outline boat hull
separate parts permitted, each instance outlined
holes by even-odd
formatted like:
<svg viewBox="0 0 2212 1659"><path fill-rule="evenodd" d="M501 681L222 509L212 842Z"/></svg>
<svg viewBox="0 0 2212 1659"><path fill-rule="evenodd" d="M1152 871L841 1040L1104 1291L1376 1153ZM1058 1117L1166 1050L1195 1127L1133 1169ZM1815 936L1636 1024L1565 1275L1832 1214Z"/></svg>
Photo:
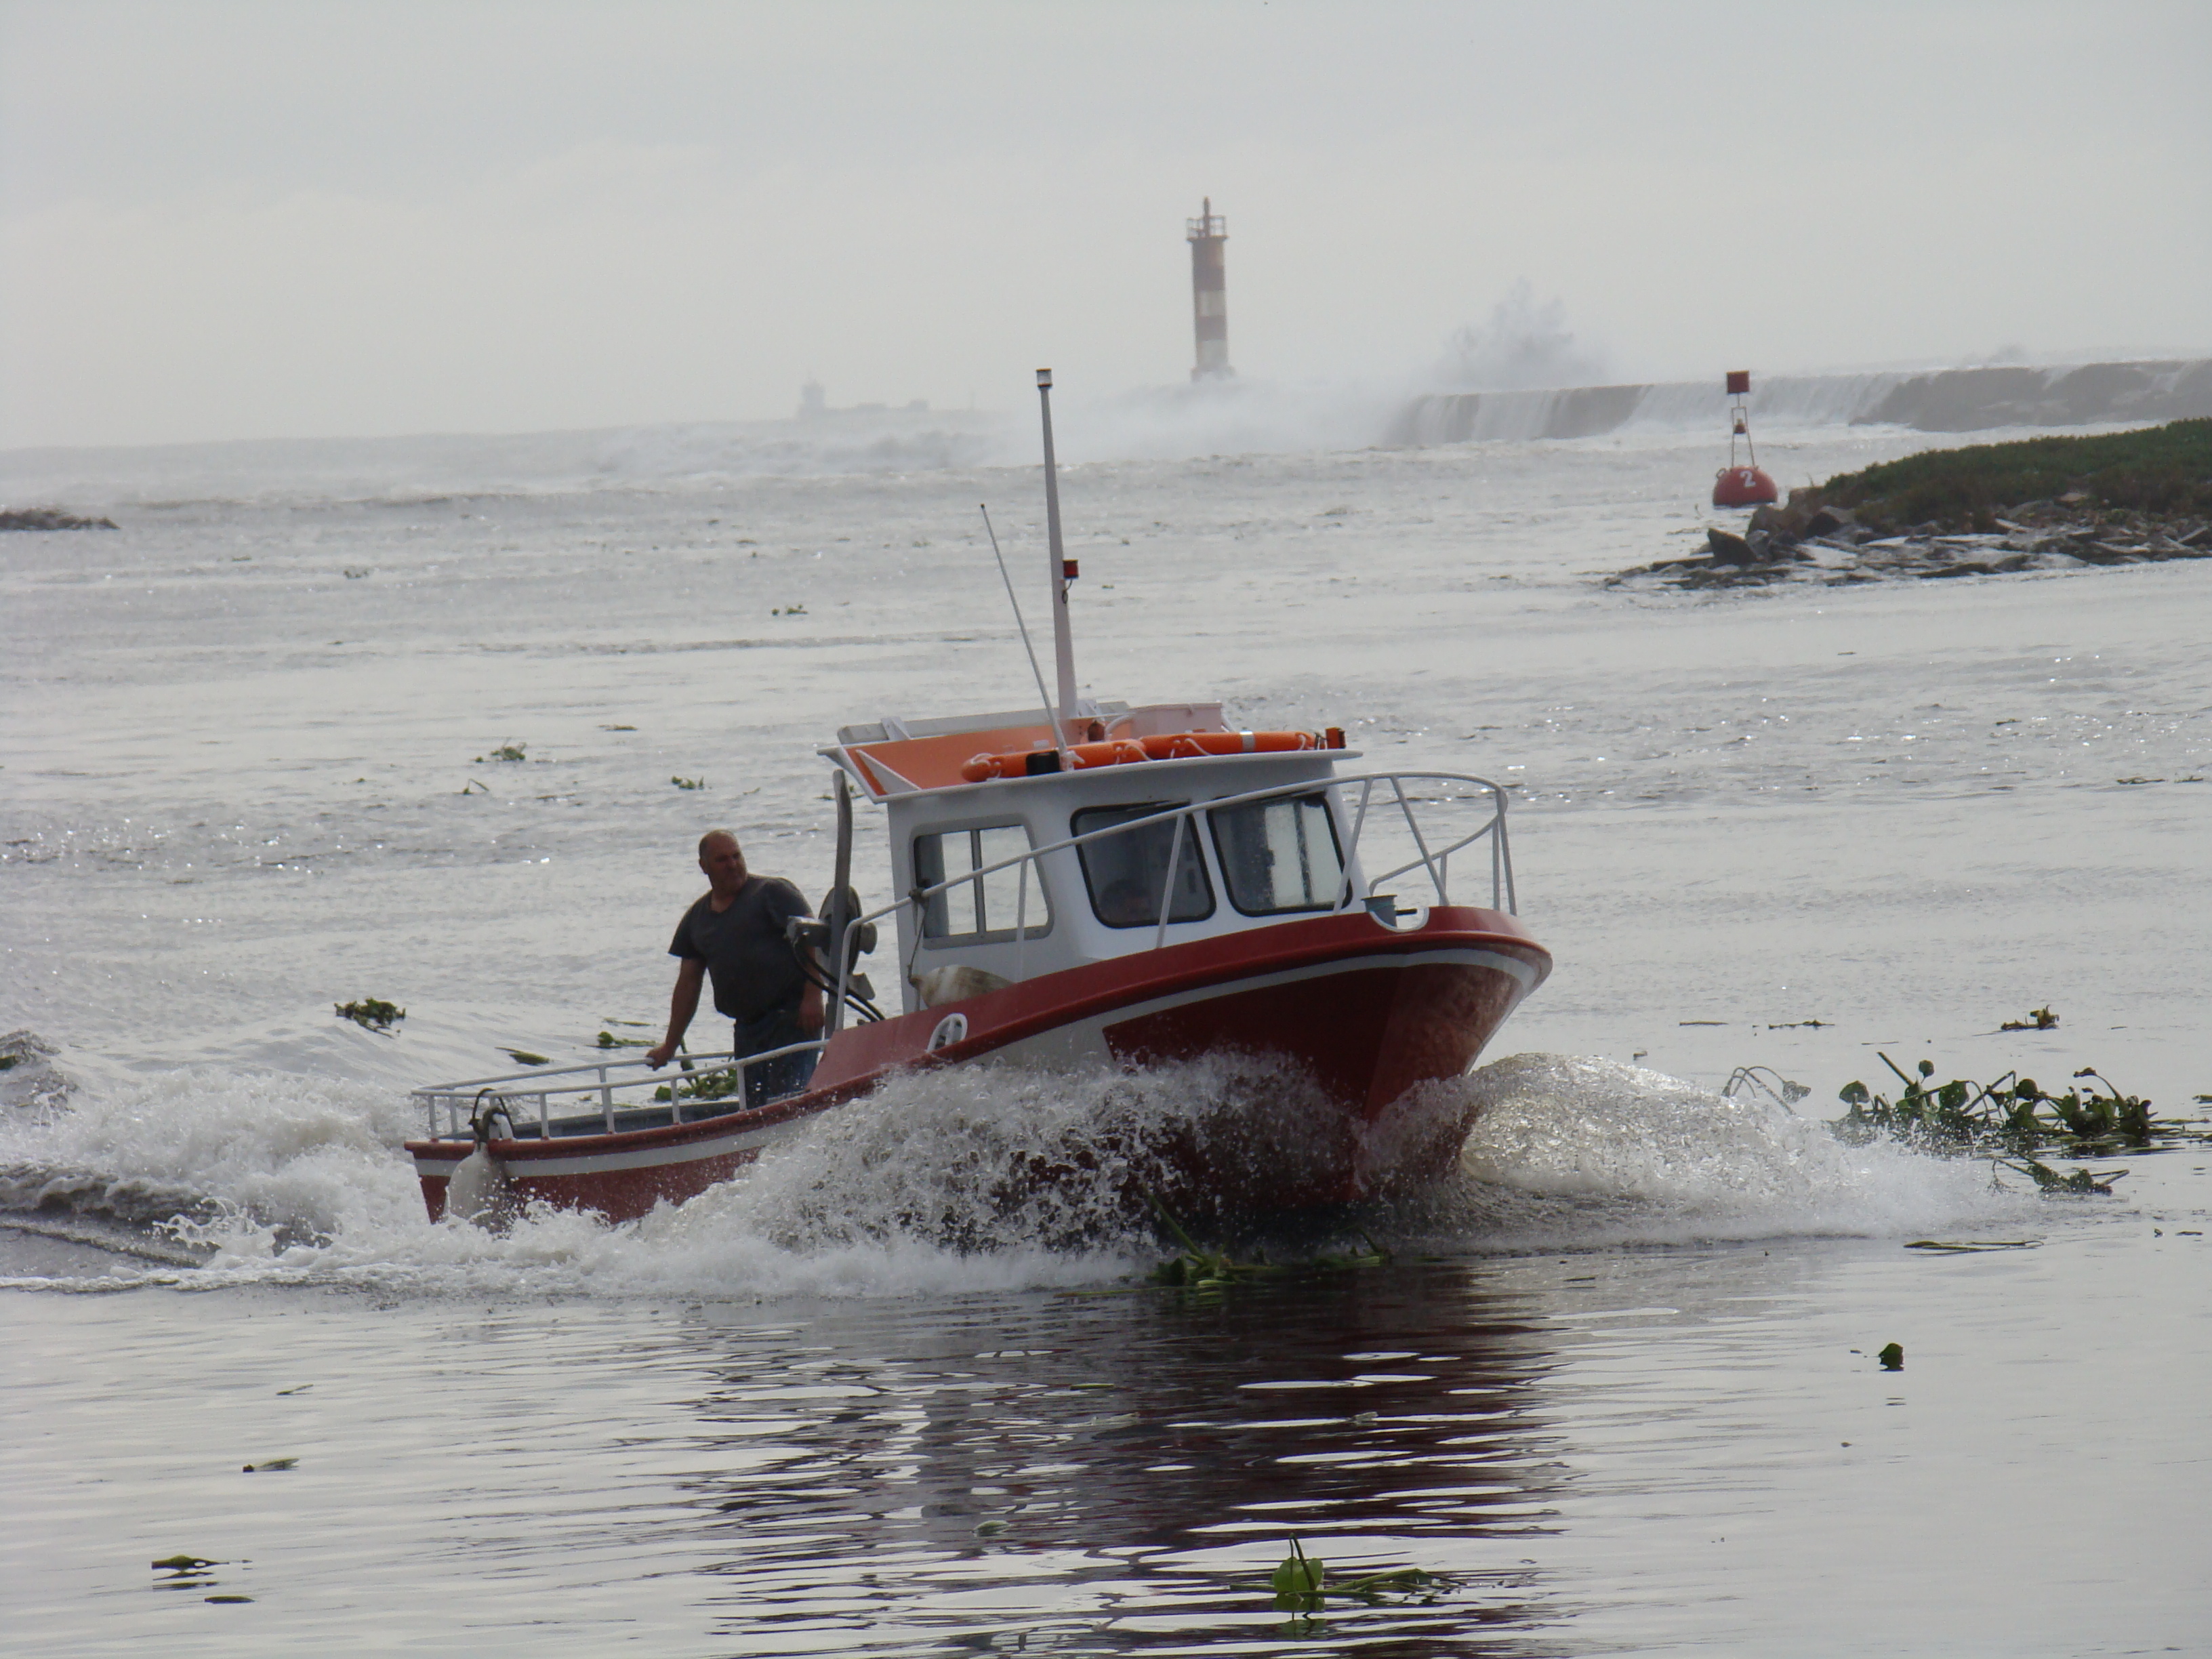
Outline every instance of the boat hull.
<svg viewBox="0 0 2212 1659"><path fill-rule="evenodd" d="M1448 1081L1463 1073L1516 1005L1548 975L1551 957L1510 916L1482 909L1438 907L1396 928L1363 911L1303 919L1088 964L840 1033L826 1048L809 1091L769 1106L698 1122L619 1133L492 1141L487 1148L514 1196L630 1218L664 1201L678 1202L734 1174L813 1115L863 1096L898 1069L989 1061L1042 1070L1132 1069L1225 1054L1259 1060L1258 1079L1220 1114L1154 1148L1177 1203L1191 1211L1256 1215L1359 1200L1437 1176L1450 1167L1473 1122L1474 1109ZM444 1214L447 1183L473 1141L410 1142L432 1219Z"/></svg>

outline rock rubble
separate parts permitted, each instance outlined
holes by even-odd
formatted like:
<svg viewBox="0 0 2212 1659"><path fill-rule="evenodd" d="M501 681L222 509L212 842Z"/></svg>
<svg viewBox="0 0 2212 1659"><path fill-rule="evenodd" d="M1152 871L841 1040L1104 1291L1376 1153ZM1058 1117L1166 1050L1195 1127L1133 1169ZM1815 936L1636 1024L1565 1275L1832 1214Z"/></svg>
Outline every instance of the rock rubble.
<svg viewBox="0 0 2212 1659"><path fill-rule="evenodd" d="M1636 567L1608 577L1605 585L1695 589L1795 583L1841 585L1891 580L1933 579L2212 557L2212 520L2101 507L2080 493L2021 503L1991 514L1994 532L1953 531L1931 521L1889 535L1862 523L1850 509L1823 501L1820 488L1792 489L1787 502L1755 508L1742 535L1711 526L1705 554Z"/></svg>
<svg viewBox="0 0 2212 1659"><path fill-rule="evenodd" d="M115 530L119 527L109 518L77 516L52 507L21 509L0 508L0 532L15 531L42 532L53 531Z"/></svg>

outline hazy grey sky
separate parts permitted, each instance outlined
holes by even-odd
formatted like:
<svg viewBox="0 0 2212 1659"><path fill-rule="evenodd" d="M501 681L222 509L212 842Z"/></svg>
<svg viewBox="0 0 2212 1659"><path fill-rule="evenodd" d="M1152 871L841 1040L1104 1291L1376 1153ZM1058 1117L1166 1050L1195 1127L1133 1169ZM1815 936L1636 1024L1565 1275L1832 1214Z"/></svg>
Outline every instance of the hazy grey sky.
<svg viewBox="0 0 2212 1659"><path fill-rule="evenodd" d="M1015 406L1039 363L1080 394L1185 380L1191 352L1185 221L1206 193L1229 218L1231 355L1245 375L1279 380L1410 380L1523 276L1620 380L2107 346L2212 346L2212 4L1296 4L703 3L0 2L0 447L252 436L530 429L785 414L813 374L833 399Z"/></svg>

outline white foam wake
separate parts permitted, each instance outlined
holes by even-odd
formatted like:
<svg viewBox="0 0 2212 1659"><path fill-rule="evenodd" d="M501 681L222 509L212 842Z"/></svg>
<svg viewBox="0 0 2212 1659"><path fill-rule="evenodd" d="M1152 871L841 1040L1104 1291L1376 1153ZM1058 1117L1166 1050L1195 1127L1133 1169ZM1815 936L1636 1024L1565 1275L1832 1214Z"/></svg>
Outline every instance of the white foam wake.
<svg viewBox="0 0 2212 1659"><path fill-rule="evenodd" d="M1483 1108L1461 1158L1468 1176L1492 1189L1475 1207L1494 1234L1589 1243L1819 1235L1892 1236L2015 1216L2033 1206L2033 1198L1995 1189L1983 1163L1927 1156L1886 1141L1853 1147L1838 1140L1818 1116L1801 1116L1747 1097L1731 1098L1634 1065L1534 1053L1497 1060L1466 1080Z"/></svg>
<svg viewBox="0 0 2212 1659"><path fill-rule="evenodd" d="M404 1099L386 1088L285 1074L188 1070L84 1094L52 1121L0 1126L9 1209L93 1217L184 1243L205 1258L193 1281L356 1283L425 1293L756 1296L889 1295L1100 1283L1158 1257L1146 1196L1169 1182L1161 1148L1236 1125L1255 1093L1295 1086L1264 1065L1219 1057L1139 1073L1060 1077L973 1066L901 1077L772 1147L757 1166L690 1201L618 1226L589 1215L538 1211L497 1234L455 1219L431 1224L401 1141L420 1127ZM1893 1146L1844 1147L1820 1123L1713 1094L1657 1073L1595 1060L1522 1054L1460 1081L1484 1108L1456 1177L1443 1188L1378 1204L1352 1223L1376 1237L1414 1237L1449 1250L1813 1234L1885 1235L1991 1218L2030 1200L1992 1195L1980 1165L1924 1158ZM125 1273L173 1279L179 1270L131 1261Z"/></svg>

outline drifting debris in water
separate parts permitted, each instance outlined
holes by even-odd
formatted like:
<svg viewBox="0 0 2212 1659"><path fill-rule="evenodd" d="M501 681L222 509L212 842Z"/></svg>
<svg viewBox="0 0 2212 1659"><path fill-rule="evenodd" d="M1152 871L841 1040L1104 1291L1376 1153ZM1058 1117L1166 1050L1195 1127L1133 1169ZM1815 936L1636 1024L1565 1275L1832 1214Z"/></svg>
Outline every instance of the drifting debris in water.
<svg viewBox="0 0 2212 1659"><path fill-rule="evenodd" d="M526 759L526 745L520 744L509 744L500 746L492 750L489 757L492 761L504 763L521 763ZM486 757L477 757L478 763L484 761Z"/></svg>
<svg viewBox="0 0 2212 1659"><path fill-rule="evenodd" d="M703 789L705 786L703 776L696 778L687 778L678 775L672 775L670 782L678 788L689 791L695 791Z"/></svg>
<svg viewBox="0 0 2212 1659"><path fill-rule="evenodd" d="M1782 1077L1768 1066L1738 1066L1720 1091L1724 1097L1733 1098L1742 1093L1758 1093L1788 1109L1813 1092L1809 1086Z"/></svg>
<svg viewBox="0 0 2212 1659"><path fill-rule="evenodd" d="M504 1048L500 1051L506 1054L509 1059L518 1065L527 1066L540 1066L550 1064L549 1057L517 1048Z"/></svg>
<svg viewBox="0 0 2212 1659"><path fill-rule="evenodd" d="M252 1596L234 1594L221 1594L204 1597L204 1601L213 1604L250 1604L255 1600Z"/></svg>
<svg viewBox="0 0 2212 1659"><path fill-rule="evenodd" d="M372 997L333 1006L337 1017L353 1021L366 1030L390 1035L390 1028L406 1018L406 1011L390 1002Z"/></svg>
<svg viewBox="0 0 2212 1659"><path fill-rule="evenodd" d="M608 1030L603 1030L597 1035L596 1046L603 1049L623 1048L651 1048L651 1042L645 1039L618 1037ZM617 1022L636 1024L641 1022Z"/></svg>
<svg viewBox="0 0 2212 1659"><path fill-rule="evenodd" d="M1899 1372L1904 1367L1904 1351L1899 1343L1892 1341L1881 1349L1876 1357L1883 1370Z"/></svg>
<svg viewBox="0 0 2212 1659"><path fill-rule="evenodd" d="M2004 1249L2039 1248L2039 1240L1999 1240L1951 1241L1922 1240L1905 1244L1905 1249L1942 1253L1972 1253Z"/></svg>
<svg viewBox="0 0 2212 1659"><path fill-rule="evenodd" d="M212 1559L184 1553L179 1553L167 1558L158 1559L151 1562L151 1568L156 1571L186 1572L196 1572L202 1569L221 1564Z"/></svg>
<svg viewBox="0 0 2212 1659"><path fill-rule="evenodd" d="M242 1472L247 1473L265 1472L283 1472L295 1470L298 1461L296 1457L284 1457L266 1461L258 1464L249 1463L243 1466Z"/></svg>
<svg viewBox="0 0 2212 1659"><path fill-rule="evenodd" d="M2055 1029L2058 1024L2058 1018L2048 1006L2032 1010L2024 1020L2007 1020L2001 1024L2000 1030L2007 1032L2033 1030L2040 1031Z"/></svg>

